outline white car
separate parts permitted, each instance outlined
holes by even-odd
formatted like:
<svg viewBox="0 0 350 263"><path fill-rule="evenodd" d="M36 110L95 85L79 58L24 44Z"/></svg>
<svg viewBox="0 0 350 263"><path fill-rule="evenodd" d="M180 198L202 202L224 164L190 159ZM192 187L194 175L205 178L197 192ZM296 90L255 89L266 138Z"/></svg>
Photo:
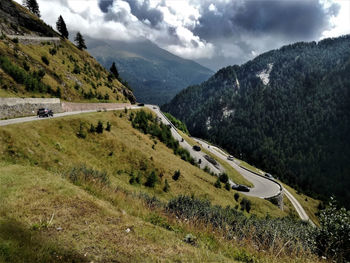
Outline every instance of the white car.
<svg viewBox="0 0 350 263"><path fill-rule="evenodd" d="M230 155L226 158L229 159L227 160L234 161L234 157Z"/></svg>

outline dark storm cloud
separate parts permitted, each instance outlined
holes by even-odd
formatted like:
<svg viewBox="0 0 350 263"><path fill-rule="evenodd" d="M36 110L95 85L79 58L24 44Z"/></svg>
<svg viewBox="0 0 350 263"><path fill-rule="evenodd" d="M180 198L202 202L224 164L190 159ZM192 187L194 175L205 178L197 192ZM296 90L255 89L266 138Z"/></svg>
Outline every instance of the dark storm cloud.
<svg viewBox="0 0 350 263"><path fill-rule="evenodd" d="M233 23L246 30L255 33L259 33L278 34L282 33L287 34L292 38L312 38L319 35L322 32L329 26L329 16L337 13L339 9L334 3L330 8L326 9L316 0L309 0L307 1L248 1L241 7L237 10L237 14L233 18Z"/></svg>
<svg viewBox="0 0 350 263"><path fill-rule="evenodd" d="M149 0L144 0L141 5L137 0L124 0L129 3L131 9L131 13L135 16L141 21L146 21L146 20L150 21L151 25L155 26L163 21L163 15L159 10L150 7L150 3Z"/></svg>
<svg viewBox="0 0 350 263"><path fill-rule="evenodd" d="M223 3L224 2L215 3L216 11L209 11L210 2L203 3L201 7L201 13L200 24L195 28L195 32L201 37L207 40L231 36L244 33L259 34L282 34L287 36L291 39L309 39L313 38L329 27L329 17L338 13L339 6L335 4L331 5L329 8L325 8L318 0L309 0L305 1L295 0L281 0L279 1L251 1Z"/></svg>
<svg viewBox="0 0 350 263"><path fill-rule="evenodd" d="M149 0L144 0L141 4L139 1L135 0L124 0L125 3L126 1L129 5L131 10L131 14L137 17L140 21L144 22L149 21L152 27L156 26L163 21L163 14L158 10L154 8L150 7L150 3ZM113 5L113 0L100 0L99 3L100 10L101 9L104 13L108 13L108 8ZM111 14L108 14L108 19L111 20L117 20L117 22L120 18L120 15L116 15L115 19L112 19Z"/></svg>
<svg viewBox="0 0 350 263"><path fill-rule="evenodd" d="M99 3L99 8L100 8L102 12L107 13L108 11L108 9L111 5L112 7L113 1L114 0L100 0Z"/></svg>

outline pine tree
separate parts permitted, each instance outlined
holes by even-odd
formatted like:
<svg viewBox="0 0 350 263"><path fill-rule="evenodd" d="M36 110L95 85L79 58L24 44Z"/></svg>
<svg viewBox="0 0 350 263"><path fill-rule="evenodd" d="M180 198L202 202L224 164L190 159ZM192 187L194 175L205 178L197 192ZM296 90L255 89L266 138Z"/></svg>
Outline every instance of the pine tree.
<svg viewBox="0 0 350 263"><path fill-rule="evenodd" d="M32 13L39 17L40 17L40 13L39 6L36 0L23 0L23 5L29 9Z"/></svg>
<svg viewBox="0 0 350 263"><path fill-rule="evenodd" d="M75 39L73 40L75 41L77 46L80 50L84 49L88 49L87 48L85 44L85 41L83 37L79 31L76 35Z"/></svg>
<svg viewBox="0 0 350 263"><path fill-rule="evenodd" d="M111 65L110 71L116 79L119 79L119 73L116 67L115 62L113 62L112 67Z"/></svg>
<svg viewBox="0 0 350 263"><path fill-rule="evenodd" d="M56 23L56 27L59 32L64 38L68 39L69 33L66 26L65 22L62 16L60 15Z"/></svg>

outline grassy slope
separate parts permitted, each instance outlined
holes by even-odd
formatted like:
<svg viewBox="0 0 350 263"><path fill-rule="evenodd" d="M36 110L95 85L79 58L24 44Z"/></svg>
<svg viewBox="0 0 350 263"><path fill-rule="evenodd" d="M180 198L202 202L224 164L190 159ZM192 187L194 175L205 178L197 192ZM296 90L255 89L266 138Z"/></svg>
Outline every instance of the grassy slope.
<svg viewBox="0 0 350 263"><path fill-rule="evenodd" d="M116 257L121 261L152 261L159 260L208 261L223 262L244 257L258 257L267 262L274 261L268 254L255 252L248 247L243 249L231 241L225 241L205 226L199 228L187 223L164 217L160 211L149 209L141 199L137 197L137 192L145 192L164 201L180 194L186 194L209 199L215 204L234 206L233 191L229 192L214 187L215 178L176 157L159 141L153 151L154 140L132 128L126 116L119 117L120 112L97 113L9 126L0 128L0 208L0 250L10 258L4 261L20 262L27 258L35 260L53 261L53 255L60 257L64 261L74 258L79 261L83 259L101 261L108 261ZM110 186L101 188L94 186L74 185L64 176L70 168L84 164L98 170L105 170L109 175L111 182ZM147 174L153 169L164 172L163 181L153 189L147 188L142 185L130 185L128 181L131 170ZM75 136L81 122L87 126L91 123L95 124L99 120L112 122L112 131L101 134L88 134L87 139L80 139ZM280 216L287 215L268 202L262 200L258 203L253 202L251 213L260 214L268 212L271 216ZM192 233L198 237L198 247L185 244L182 240L187 233ZM169 223L175 231L168 231L159 226L159 216ZM181 178L177 181L172 181L171 176L176 169L181 169ZM171 189L169 193L164 193L162 189L165 177L169 181ZM53 213L54 217L51 224L46 225ZM132 229L130 233L124 232L128 228ZM65 249L67 243L73 244ZM60 226L63 230L57 231Z"/></svg>
<svg viewBox="0 0 350 263"><path fill-rule="evenodd" d="M10 40L6 38L0 41L0 54L9 58L11 62L22 68L25 61L30 67L30 73L42 69L46 72L42 82L51 86L54 91L60 86L63 100L72 101L86 101L83 96L83 92L88 93L90 90L100 94L104 97L107 93L109 96L109 102L125 102L129 100L123 95L122 90L126 89L117 79L108 84L107 76L108 72L86 52L78 49L70 42L66 40L62 40L60 45L56 47L57 52L54 56L49 53L49 49L54 49L55 45L51 43L33 44L26 45L19 43L14 43ZM52 95L42 93L26 91L24 85L18 84L0 68L0 74L1 78L0 85L0 95L3 97L49 97ZM46 65L42 60L42 56L47 56L50 65ZM73 73L75 63L80 69L80 73ZM96 97L89 101L99 101Z"/></svg>

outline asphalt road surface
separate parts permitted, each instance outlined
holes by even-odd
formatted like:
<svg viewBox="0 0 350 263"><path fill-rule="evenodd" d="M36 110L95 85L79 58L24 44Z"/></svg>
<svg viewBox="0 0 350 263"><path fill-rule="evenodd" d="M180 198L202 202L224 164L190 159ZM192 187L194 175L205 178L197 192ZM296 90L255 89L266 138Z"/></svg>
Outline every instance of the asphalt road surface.
<svg viewBox="0 0 350 263"><path fill-rule="evenodd" d="M227 162L235 169L245 178L249 181L255 185L251 188L250 192L245 192L244 194L248 195L262 198L266 198L274 196L278 194L281 190L279 185L265 177L259 176L246 170L242 168L237 164L233 161L226 160L228 155L218 148L214 146L210 145L206 142L202 140L196 138L195 140L200 144L205 147L212 153L216 155L219 158ZM287 189L283 188L283 192L285 195L291 202L298 214L301 220L309 222L312 226L316 225L311 221L309 217L301 205L291 193Z"/></svg>
<svg viewBox="0 0 350 263"><path fill-rule="evenodd" d="M80 114L84 113L97 112L97 110L87 110L83 111L77 111L58 113L54 113L54 117L40 118L36 116L32 116L19 118L4 120L0 120L0 126L4 126L14 124L27 122L36 121L42 121L47 119L56 118L67 116ZM127 109L138 109L142 107L136 106L128 106ZM117 107L119 108L111 109L110 109L106 111L117 110L124 110L124 107Z"/></svg>
<svg viewBox="0 0 350 263"><path fill-rule="evenodd" d="M240 173L243 177L249 181L254 185L249 192L244 192L245 195L257 197L262 198L267 198L275 196L279 194L281 190L279 185L273 181L263 177L250 172L242 168L233 161L227 160L228 155L223 153L223 152L214 146L210 145L206 142L202 140L194 139L201 145L217 157L226 162L232 167Z"/></svg>

